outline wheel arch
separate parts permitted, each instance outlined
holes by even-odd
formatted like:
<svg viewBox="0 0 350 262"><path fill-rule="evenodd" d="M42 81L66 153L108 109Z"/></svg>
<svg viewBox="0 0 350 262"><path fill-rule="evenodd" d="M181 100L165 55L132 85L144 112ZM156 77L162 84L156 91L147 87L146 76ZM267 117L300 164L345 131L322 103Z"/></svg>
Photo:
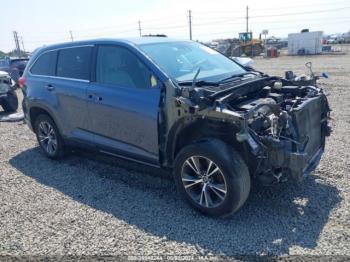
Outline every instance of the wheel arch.
<svg viewBox="0 0 350 262"><path fill-rule="evenodd" d="M226 122L222 122L215 120L204 119L196 118L198 119L191 120L181 119L173 125L172 129L169 131L168 138L166 145L166 164L168 167L172 167L175 159L180 150L187 145L194 143L208 140L213 139L218 139L228 144L235 145L237 142L234 135L237 131L237 128L233 125Z"/></svg>
<svg viewBox="0 0 350 262"><path fill-rule="evenodd" d="M56 117L55 117L53 112L47 107L40 105L34 105L30 107L29 111L30 123L33 130L34 130L35 121L39 115L44 114L48 116L53 120L57 127L60 132L61 132L60 124Z"/></svg>

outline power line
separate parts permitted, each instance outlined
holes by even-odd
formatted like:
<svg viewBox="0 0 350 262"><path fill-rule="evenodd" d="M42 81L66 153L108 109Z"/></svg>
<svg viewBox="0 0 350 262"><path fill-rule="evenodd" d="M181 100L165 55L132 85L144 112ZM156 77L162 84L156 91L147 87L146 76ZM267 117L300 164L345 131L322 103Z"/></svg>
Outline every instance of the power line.
<svg viewBox="0 0 350 262"><path fill-rule="evenodd" d="M208 25L221 23L225 22L229 22L245 19L245 17L241 17L233 19L232 18L232 17L223 19L217 20L215 20L210 22L198 23L192 23L196 26L199 26Z"/></svg>
<svg viewBox="0 0 350 262"><path fill-rule="evenodd" d="M319 13L337 11L349 8L350 7L346 7L342 8L337 8L325 10L321 10L308 12L288 13L279 14L271 15L259 15L253 16L250 18L257 18L268 17L273 16L274 17L290 15L298 15L314 13ZM96 30L100 32L103 30L109 30L117 27L121 27L121 24L117 24L119 25L112 25L105 27L88 28L82 29L76 29L73 31L78 32L88 31L90 32ZM232 18L232 12L228 12L230 13L230 17L227 17L227 19L222 19L223 17L219 20L210 21L202 23L196 24L194 25L201 25L213 23L219 23L229 21L230 18ZM273 8L264 8L252 9L253 11L258 10L271 10L286 9L284 8L275 8L271 7ZM288 6L288 8L292 8L310 6L315 6L313 5L298 5L296 6ZM165 19L152 19L147 21L165 21ZM61 32L54 33L53 31L45 33L45 35L52 34L56 34ZM174 28L176 27L168 26L170 27L163 26L162 29L166 29L171 27ZM123 25L131 25L131 23L124 23ZM206 21L208 17L208 14L205 15ZM197 19L201 16L196 15ZM222 13L220 14L225 13L227 12L221 12ZM203 20L205 19L201 19L199 20ZM178 26L179 28L182 26Z"/></svg>
<svg viewBox="0 0 350 262"><path fill-rule="evenodd" d="M77 32L85 32L98 31L100 32L104 30L109 31L111 31L111 29L122 28L134 28L132 21L127 23L119 23L115 25L112 25L100 27L83 28L77 29L79 28L73 28L72 31ZM160 24L172 24L167 18L164 18L160 19L155 19L147 20L148 24L149 22L158 21L156 24L159 24L159 22L163 22ZM55 35L64 33L61 31L52 32L54 31L49 31L47 32L42 32L43 34L48 35ZM32 37L35 36L35 37L43 35L41 34L39 35L32 35ZM151 25L154 24L156 23L151 23Z"/></svg>
<svg viewBox="0 0 350 262"><path fill-rule="evenodd" d="M199 19L199 23L193 23L193 18L191 10L189 10L188 15L188 25L182 24L169 24L169 26L164 25L162 26L153 26L146 27L146 30L168 30L184 28L189 26L190 39L192 39L192 26L209 26L214 25L219 23L232 24L244 24L244 18L246 21L246 30L249 30L248 22L252 22L252 18L255 24L257 20L262 19L270 17L286 17L290 16L310 14L321 13L326 13L349 9L350 7L336 8L325 10L319 10L300 12L292 12L267 15L257 15L249 16L249 10L248 5L246 11L246 17L243 16L232 18L232 16L227 18L223 17L219 19ZM107 33L120 34L132 32L135 32L136 28L134 26L133 29L120 31L116 30L107 30L103 31L102 29L112 28L116 28L112 26L107 26L109 27L104 27L97 33L82 35L76 34L74 38L79 38L79 39L87 37L99 36ZM26 41L26 43L41 43L56 42L67 41L69 37L61 37L63 38L50 39L42 40ZM141 28L141 23L139 20L139 26L138 30L140 35L142 35L142 30L145 30L145 28ZM283 21L277 21L275 20L270 22L264 21L259 22L261 23L280 23ZM70 30L70 40L74 41L72 30ZM93 28L88 31L92 32ZM78 30L79 32L84 30ZM156 21L155 19L152 21ZM289 22L290 20L286 21Z"/></svg>
<svg viewBox="0 0 350 262"><path fill-rule="evenodd" d="M223 15L223 14L227 15L238 14L243 16L245 14L245 10L241 9L243 10L239 12L238 13L236 7L235 9L222 11L211 11L209 15L207 12L196 12L196 17L199 18L209 18L210 15L214 15L216 17L219 15ZM286 8L291 9L307 7L315 7L315 4L301 5L296 5L292 6L288 4L289 5L284 6L274 7L270 7L258 8L250 7L250 10L255 12L256 11L280 10L286 10ZM335 8L335 5L344 4L344 0L340 2L324 3L317 3L318 8L319 7L331 7Z"/></svg>
<svg viewBox="0 0 350 262"><path fill-rule="evenodd" d="M227 31L215 32L209 33L199 34L199 36L216 35L232 33L232 29L231 31ZM284 29L295 29L296 26L288 25L286 26L281 26L273 27L269 27L269 29L275 29L273 30ZM326 22L328 23L326 24L336 24L341 23L350 22L350 18L343 18L343 20L337 21ZM312 23L312 20L308 20L311 21ZM302 22L304 22L303 20Z"/></svg>
<svg viewBox="0 0 350 262"><path fill-rule="evenodd" d="M292 6L288 5L284 7L271 7L257 8L253 8L254 11L274 10L285 10L287 6L288 10L289 9L309 7L315 7L315 4L308 4L306 5L296 5ZM332 2L331 4L327 3L317 3L317 6L329 6L333 7L338 4L344 4L344 1L340 1L342 2Z"/></svg>
<svg viewBox="0 0 350 262"><path fill-rule="evenodd" d="M297 26L287 25L289 26L284 26L270 27L270 29L289 29L294 28ZM337 24L346 22L350 22L350 18L348 18L343 20L337 21L332 21L326 23L328 24ZM316 21L312 21L312 19L308 25L309 25L309 26L313 24L316 24L311 22L315 22L317 23L316 26L320 25L318 24L320 23ZM303 20L302 22L304 22Z"/></svg>
<svg viewBox="0 0 350 262"><path fill-rule="evenodd" d="M183 24L181 25L170 26L154 27L147 27L147 30L151 30L166 29L171 29L184 28L189 26L184 24Z"/></svg>
<svg viewBox="0 0 350 262"><path fill-rule="evenodd" d="M350 7L344 7L342 8L337 8L325 10L321 10L305 12L286 13L271 15L265 15L255 16L251 16L251 18L269 17L286 16L300 15L309 14L331 12L347 9L349 9Z"/></svg>
<svg viewBox="0 0 350 262"><path fill-rule="evenodd" d="M269 20L261 22L262 23L276 24L285 23L296 23L296 21L294 20L290 20L290 19L288 20L277 20L279 21L273 20ZM313 22L319 21L323 21L326 19L324 18L321 18L317 19L303 19L302 22L306 22L310 21ZM336 22L336 23L338 22L334 20L342 19L346 19L350 17L338 17L334 19L332 19L332 22ZM329 23L331 22L327 22L327 24Z"/></svg>
<svg viewBox="0 0 350 262"><path fill-rule="evenodd" d="M199 33L198 37L213 35L227 34L230 33L231 35L235 32L242 31L237 28L229 31L214 31L216 32L210 31L210 33ZM292 29L297 31L304 27L303 26L295 25L286 25L282 26L269 26L270 31L271 30L288 29ZM310 26L314 27L318 25L320 23L317 21L322 21L325 19L321 20L314 20L310 19L308 20L304 20L301 22L310 21L310 22L307 27ZM347 16L346 18L342 17L343 20L337 21L327 22L327 24L339 24L347 22L350 22L350 20ZM277 22L275 21L269 23L275 24L279 24L283 22L294 22L296 21L284 20L286 21L280 21ZM240 25L245 25L245 21L240 23L235 23L233 24Z"/></svg>
<svg viewBox="0 0 350 262"><path fill-rule="evenodd" d="M322 10L299 12L295 12L276 14L268 14L251 16L248 18L260 18L269 17L288 16L301 15L308 14L321 13L325 13L339 11L346 9L349 9L350 7L341 7L337 8ZM226 17L222 17L219 19L209 19L208 24L211 23L218 23L226 21L232 19L232 14L231 12L231 16ZM241 17L236 17L235 20L240 19L246 19L246 16L239 16ZM206 19L199 19L202 20L208 20ZM256 9L252 9L250 10L254 10ZM241 14L243 13L238 13Z"/></svg>
<svg viewBox="0 0 350 262"><path fill-rule="evenodd" d="M273 17L283 16L294 15L300 15L314 13L320 13L337 11L350 8L350 7L344 7L342 8L337 8L325 10L321 10L305 12L289 13L277 14L273 15L261 15L251 16L248 18L252 18L256 19L258 18ZM197 23L191 23L195 25L195 26L206 25L217 23L228 22L236 20L238 20L246 18L247 17L241 16L243 17L239 17L232 20L232 17L222 18L214 20L210 20L207 22ZM182 25L178 25L176 26L170 26L154 27L150 27L150 29L161 29L178 28L185 27ZM112 26L107 26L109 27L105 27L95 28L96 29L100 29L97 31L101 32L101 30L111 28L116 28ZM90 31L90 32L95 29L91 28L92 29L81 30L83 29L77 30L78 32L85 31ZM119 32L123 33L127 31L133 31L131 30L125 30ZM108 31L112 31L110 30L105 30Z"/></svg>
<svg viewBox="0 0 350 262"><path fill-rule="evenodd" d="M35 43L52 42L60 42L70 40L72 39L69 37L61 37L63 38L49 39L45 39L30 41L25 41L28 43ZM104 34L103 32L98 32L100 33L95 33L83 35L78 35L80 39L81 38L96 37L100 36ZM131 32L135 32L135 29L130 30L118 31L112 30L107 31L110 33L112 33L119 34Z"/></svg>
<svg viewBox="0 0 350 262"><path fill-rule="evenodd" d="M313 13L321 13L337 11L350 8L350 7L343 7L345 8L340 8L325 10L312 11L308 12L289 13L280 14L272 15L267 15L253 16L249 16L248 20L253 18L256 19L258 18L275 17L283 16L284 17L290 15L290 16L297 15L301 15ZM208 25L217 23L228 22L232 21L246 19L247 21L247 12L245 17L234 18L236 19L232 20L232 18L228 18L216 20L210 22L198 23L194 23L195 27L196 26Z"/></svg>
<svg viewBox="0 0 350 262"><path fill-rule="evenodd" d="M133 32L133 34L136 30L136 26L135 28L130 30L118 31L112 30L108 31L109 33L120 34ZM99 32L99 33L84 35L80 37L92 37L101 36L99 35L106 33L104 32Z"/></svg>
<svg viewBox="0 0 350 262"><path fill-rule="evenodd" d="M259 18L273 17L286 16L302 15L306 14L321 13L325 13L343 10L345 9L349 9L350 7L345 7L341 8L337 8L325 10L321 10L304 12L296 12L277 14L265 15L261 15L249 16L249 19L254 18L254 19ZM195 23L196 27L198 25L204 25L214 23L218 23L232 21L232 16L230 17L221 17L220 19L210 20L210 22L198 23L200 24ZM238 20L245 19L248 17L246 16L240 16L242 17L237 17L233 20Z"/></svg>

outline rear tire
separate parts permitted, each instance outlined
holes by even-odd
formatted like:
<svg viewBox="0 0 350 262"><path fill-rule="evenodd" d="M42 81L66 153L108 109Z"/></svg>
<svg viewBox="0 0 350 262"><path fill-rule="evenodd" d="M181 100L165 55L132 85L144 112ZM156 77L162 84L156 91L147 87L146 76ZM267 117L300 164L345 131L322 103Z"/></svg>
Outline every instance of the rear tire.
<svg viewBox="0 0 350 262"><path fill-rule="evenodd" d="M237 211L246 201L249 195L250 189L250 175L246 164L237 152L232 147L217 139L213 139L207 141L195 143L187 146L180 151L176 158L173 171L176 184L179 192L189 204L199 211L210 216L223 217L230 215Z"/></svg>
<svg viewBox="0 0 350 262"><path fill-rule="evenodd" d="M39 144L42 150L46 156L52 159L59 159L63 157L65 152L64 142L55 123L49 116L45 114L41 114L35 119L34 130Z"/></svg>
<svg viewBox="0 0 350 262"><path fill-rule="evenodd" d="M7 96L3 101L2 106L5 112L10 112L8 113L16 112L18 108L18 99L17 95L15 91L10 91Z"/></svg>

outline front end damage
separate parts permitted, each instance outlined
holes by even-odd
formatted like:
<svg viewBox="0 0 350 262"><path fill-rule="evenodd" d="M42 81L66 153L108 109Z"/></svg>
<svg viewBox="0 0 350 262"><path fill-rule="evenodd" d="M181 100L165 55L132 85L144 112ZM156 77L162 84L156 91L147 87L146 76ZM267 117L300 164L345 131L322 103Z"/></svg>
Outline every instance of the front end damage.
<svg viewBox="0 0 350 262"><path fill-rule="evenodd" d="M6 96L9 91L13 91L15 88L15 83L11 78L7 72L1 71L0 72L0 99L2 96Z"/></svg>
<svg viewBox="0 0 350 262"><path fill-rule="evenodd" d="M175 97L176 108L182 110L178 112L178 117L187 119L187 124L197 121L205 121L221 123L226 123L225 127L230 134L230 138L225 138L226 142L230 143L241 153L249 168L251 175L265 184L280 182L290 179L300 180L314 170L319 162L325 147L325 138L330 135L329 118L330 110L327 99L321 88L317 87L315 77L308 80L289 80L277 77L272 77L265 75L253 74L238 81L209 86L191 88L181 87Z"/></svg>

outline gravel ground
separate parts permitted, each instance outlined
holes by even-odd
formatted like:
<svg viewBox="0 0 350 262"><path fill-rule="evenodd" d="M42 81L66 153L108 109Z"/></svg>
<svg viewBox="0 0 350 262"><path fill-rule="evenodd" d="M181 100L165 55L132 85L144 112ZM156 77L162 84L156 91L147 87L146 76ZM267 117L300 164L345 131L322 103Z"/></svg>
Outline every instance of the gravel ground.
<svg viewBox="0 0 350 262"><path fill-rule="evenodd" d="M227 219L213 219L200 215L181 201L174 187L172 179L161 171L107 157L96 156L91 153L79 153L71 155L60 162L49 160L40 153L34 136L23 123L0 123L0 254L23 255L162 255L200 255L207 254L230 256L251 254L298 255L302 254L329 255L350 255L350 181L348 177L350 169L350 140L347 135L350 128L350 55L343 56L287 57L269 60L257 59L255 63L257 68L268 73L282 75L285 70L293 70L300 73L305 72L303 64L310 59L314 64L315 71L328 71L330 79L321 81L328 93L335 120L334 131L328 142L325 154L317 171L300 185L286 184L269 188L254 188L247 202L239 212Z"/></svg>

